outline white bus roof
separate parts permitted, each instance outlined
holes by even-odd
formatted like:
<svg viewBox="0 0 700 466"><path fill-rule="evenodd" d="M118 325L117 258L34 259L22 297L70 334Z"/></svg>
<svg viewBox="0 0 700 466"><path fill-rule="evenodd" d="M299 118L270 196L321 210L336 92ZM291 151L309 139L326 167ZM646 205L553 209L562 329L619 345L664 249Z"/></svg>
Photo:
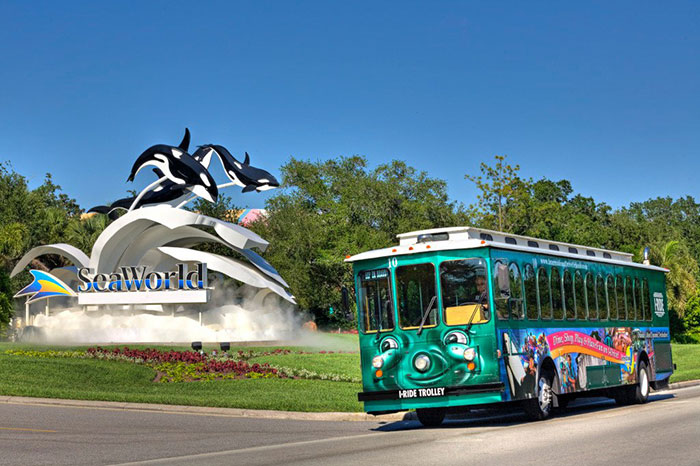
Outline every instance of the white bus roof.
<svg viewBox="0 0 700 466"><path fill-rule="evenodd" d="M556 241L547 240L474 227L464 226L429 229L405 233L397 235L399 242L398 246L364 252L347 258L345 262L353 262L370 259L416 254L433 251L480 248L489 246L501 249L507 249L574 259L614 264L667 272L668 270L660 267L632 262L633 254Z"/></svg>

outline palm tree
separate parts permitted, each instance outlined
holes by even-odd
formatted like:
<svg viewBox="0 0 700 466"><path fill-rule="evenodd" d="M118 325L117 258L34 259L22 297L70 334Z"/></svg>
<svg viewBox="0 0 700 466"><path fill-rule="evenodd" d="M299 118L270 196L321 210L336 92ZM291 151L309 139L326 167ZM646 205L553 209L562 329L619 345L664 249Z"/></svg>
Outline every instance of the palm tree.
<svg viewBox="0 0 700 466"><path fill-rule="evenodd" d="M666 277L668 306L676 311L679 317L683 318L688 300L696 293L697 287L696 277L698 272L698 264L692 256L684 243L678 240L671 240L666 242L660 241L652 244L650 259L653 264L666 268L669 272Z"/></svg>
<svg viewBox="0 0 700 466"><path fill-rule="evenodd" d="M66 239L68 243L76 247L89 255L95 242L104 229L109 225L110 221L107 215L98 214L80 219L76 218L71 220L66 231Z"/></svg>

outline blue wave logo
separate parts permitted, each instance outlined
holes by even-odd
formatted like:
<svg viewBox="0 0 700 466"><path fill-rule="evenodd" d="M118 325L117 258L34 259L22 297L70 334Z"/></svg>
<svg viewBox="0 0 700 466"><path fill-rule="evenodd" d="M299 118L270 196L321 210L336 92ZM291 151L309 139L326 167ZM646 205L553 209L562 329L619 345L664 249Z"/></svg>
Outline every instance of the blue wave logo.
<svg viewBox="0 0 700 466"><path fill-rule="evenodd" d="M37 270L29 270L33 277L33 282L21 290L15 295L15 298L28 295L33 295L26 301L29 303L39 300L57 296L78 296L73 290L63 282L49 273Z"/></svg>

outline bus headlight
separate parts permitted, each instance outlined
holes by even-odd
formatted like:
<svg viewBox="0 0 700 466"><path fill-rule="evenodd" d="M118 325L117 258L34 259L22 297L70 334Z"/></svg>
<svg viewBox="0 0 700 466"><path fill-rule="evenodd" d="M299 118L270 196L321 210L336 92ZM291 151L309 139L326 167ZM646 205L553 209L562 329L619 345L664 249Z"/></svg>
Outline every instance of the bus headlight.
<svg viewBox="0 0 700 466"><path fill-rule="evenodd" d="M469 361L473 361L476 357L476 353L475 349L470 347L471 348L466 348L463 355L465 360Z"/></svg>
<svg viewBox="0 0 700 466"><path fill-rule="evenodd" d="M379 369L383 366L384 362L384 358L380 355L376 356L372 359L372 365L375 369Z"/></svg>
<svg viewBox="0 0 700 466"><path fill-rule="evenodd" d="M420 372L426 372L430 367L431 363L430 359L427 355L423 354L419 354L414 360L414 368Z"/></svg>

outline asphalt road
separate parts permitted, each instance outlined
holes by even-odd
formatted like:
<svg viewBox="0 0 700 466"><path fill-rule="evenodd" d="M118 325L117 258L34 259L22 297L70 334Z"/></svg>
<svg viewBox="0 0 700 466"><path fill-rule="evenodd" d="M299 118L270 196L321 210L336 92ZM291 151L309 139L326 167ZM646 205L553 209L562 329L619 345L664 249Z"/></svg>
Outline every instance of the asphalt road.
<svg viewBox="0 0 700 466"><path fill-rule="evenodd" d="M406 421L384 424L373 422L340 422L256 419L221 416L12 404L0 404L0 464L17 465L42 464L224 464L228 465L299 464L437 464L516 465L649 464L700 465L700 386L678 390L653 393L648 404L620 408L605 400L573 404L563 415L541 422L528 422L518 413L483 413L473 418L447 421L441 428L425 429L418 422Z"/></svg>

